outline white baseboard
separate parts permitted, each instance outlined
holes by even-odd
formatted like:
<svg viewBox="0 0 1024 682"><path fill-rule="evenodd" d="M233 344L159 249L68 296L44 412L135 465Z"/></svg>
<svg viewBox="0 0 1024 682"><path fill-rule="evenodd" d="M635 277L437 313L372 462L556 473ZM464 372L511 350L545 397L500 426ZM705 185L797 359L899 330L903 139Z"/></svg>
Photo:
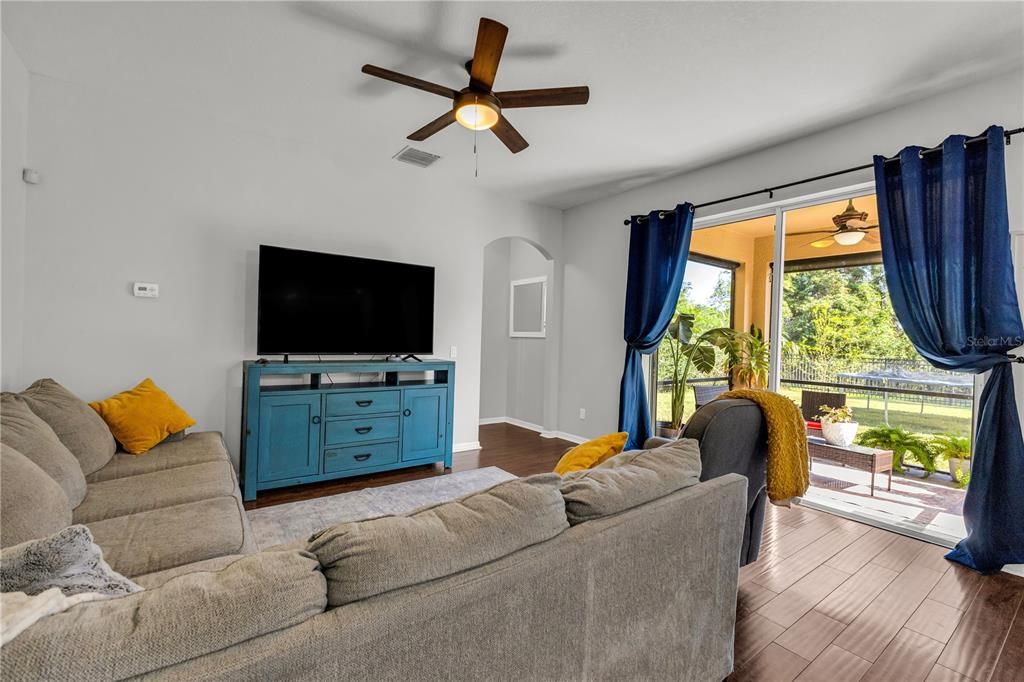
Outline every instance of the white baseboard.
<svg viewBox="0 0 1024 682"><path fill-rule="evenodd" d="M542 438L566 440L570 442L579 444L591 440L589 438L572 434L562 431L554 431L546 430L540 425L509 417L494 417L492 418L483 418L479 420L479 425L486 425L504 423L537 432Z"/></svg>
<svg viewBox="0 0 1024 682"><path fill-rule="evenodd" d="M544 428L540 425L510 417L503 417L481 418L478 425L489 425L493 424L506 423L540 433L546 432Z"/></svg>
<svg viewBox="0 0 1024 682"><path fill-rule="evenodd" d="M581 436L561 431L549 432L554 435L546 437L556 438L578 444L583 443L591 439Z"/></svg>
<svg viewBox="0 0 1024 682"><path fill-rule="evenodd" d="M472 442L455 443L453 446L453 453L455 453L473 450L477 450L481 448L481 445L479 441L470 441Z"/></svg>
<svg viewBox="0 0 1024 682"><path fill-rule="evenodd" d="M489 418L483 418L479 419L479 425L488 425L492 424L505 423L507 419L506 417L491 417Z"/></svg>

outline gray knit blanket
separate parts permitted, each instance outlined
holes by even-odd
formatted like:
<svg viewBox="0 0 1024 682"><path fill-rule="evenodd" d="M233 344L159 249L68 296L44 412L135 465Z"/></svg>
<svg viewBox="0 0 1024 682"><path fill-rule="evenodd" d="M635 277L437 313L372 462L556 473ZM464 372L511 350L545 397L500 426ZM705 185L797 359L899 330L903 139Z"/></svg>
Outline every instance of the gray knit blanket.
<svg viewBox="0 0 1024 682"><path fill-rule="evenodd" d="M72 525L46 538L30 541L4 549L0 554L0 592L23 592L29 595L36 595L50 588L57 588L66 596L90 592L111 596L120 596L143 590L140 586L116 572L103 560L102 551L94 542L90 530L84 525Z"/></svg>

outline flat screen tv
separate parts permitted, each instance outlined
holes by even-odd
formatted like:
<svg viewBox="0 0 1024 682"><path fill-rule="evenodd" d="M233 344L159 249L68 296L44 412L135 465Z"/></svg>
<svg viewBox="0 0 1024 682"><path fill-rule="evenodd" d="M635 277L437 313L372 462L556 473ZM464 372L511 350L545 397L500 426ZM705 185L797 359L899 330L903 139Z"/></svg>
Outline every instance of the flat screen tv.
<svg viewBox="0 0 1024 682"><path fill-rule="evenodd" d="M261 245L259 259L257 353L263 355L355 354L364 355L431 354L433 349L434 277L433 267Z"/></svg>

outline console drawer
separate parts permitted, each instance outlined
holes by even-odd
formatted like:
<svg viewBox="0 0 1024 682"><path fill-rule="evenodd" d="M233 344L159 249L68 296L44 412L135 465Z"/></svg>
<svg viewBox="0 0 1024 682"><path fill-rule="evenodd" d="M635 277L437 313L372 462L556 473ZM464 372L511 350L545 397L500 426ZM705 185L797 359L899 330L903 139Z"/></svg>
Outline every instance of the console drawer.
<svg viewBox="0 0 1024 682"><path fill-rule="evenodd" d="M397 415L389 417L372 417L349 419L339 419L326 421L324 444L329 445L398 439L400 431L400 419Z"/></svg>
<svg viewBox="0 0 1024 682"><path fill-rule="evenodd" d="M351 469L355 469L395 463L399 462L399 447L397 442L390 442L325 450L324 455L324 473L329 473Z"/></svg>
<svg viewBox="0 0 1024 682"><path fill-rule="evenodd" d="M325 417L351 416L396 412L400 411L401 395L400 390L385 390L381 391L369 391L338 393L326 393Z"/></svg>

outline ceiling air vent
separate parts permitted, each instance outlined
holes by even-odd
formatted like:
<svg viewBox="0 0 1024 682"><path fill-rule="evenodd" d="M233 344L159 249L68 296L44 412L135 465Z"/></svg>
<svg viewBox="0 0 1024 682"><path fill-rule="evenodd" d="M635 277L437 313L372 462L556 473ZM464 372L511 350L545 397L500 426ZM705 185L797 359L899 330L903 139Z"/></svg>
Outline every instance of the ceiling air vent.
<svg viewBox="0 0 1024 682"><path fill-rule="evenodd" d="M408 146L406 146L391 158L423 168L430 166L441 158L440 156Z"/></svg>

